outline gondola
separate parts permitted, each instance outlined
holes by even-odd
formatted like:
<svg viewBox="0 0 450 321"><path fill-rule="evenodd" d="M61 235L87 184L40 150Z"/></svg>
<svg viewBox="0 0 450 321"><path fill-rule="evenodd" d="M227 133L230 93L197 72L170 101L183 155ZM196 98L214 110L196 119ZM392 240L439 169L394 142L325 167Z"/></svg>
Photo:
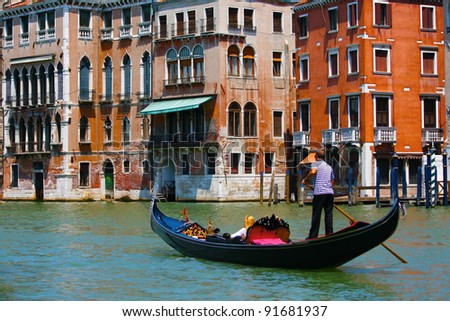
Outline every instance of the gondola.
<svg viewBox="0 0 450 321"><path fill-rule="evenodd" d="M240 244L236 244L223 239L220 235L205 235L210 233L196 222L171 218L162 213L158 207L156 201L152 201L150 224L153 231L157 234L169 245L182 254L191 257L217 261L264 267L271 267L301 269L321 269L338 267L354 259L384 242L394 233L397 227L399 218L399 203L398 198L384 217L373 223L357 221L345 228L330 235L308 240L293 241L286 238L286 233L279 233L280 231L285 232L285 228L278 228L259 242L255 242L256 236L253 241ZM260 234L264 227L260 227L258 232L252 234ZM252 232L249 228L248 239ZM201 233L197 237L194 233Z"/></svg>

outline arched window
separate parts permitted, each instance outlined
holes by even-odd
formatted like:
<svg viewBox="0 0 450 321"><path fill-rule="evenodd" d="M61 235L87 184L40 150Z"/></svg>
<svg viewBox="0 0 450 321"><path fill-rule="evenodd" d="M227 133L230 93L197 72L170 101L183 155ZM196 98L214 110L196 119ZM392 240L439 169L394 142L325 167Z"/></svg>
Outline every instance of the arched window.
<svg viewBox="0 0 450 321"><path fill-rule="evenodd" d="M90 140L90 129L89 122L88 118L84 115L80 118L79 125L79 141L82 142L89 142Z"/></svg>
<svg viewBox="0 0 450 321"><path fill-rule="evenodd" d="M143 98L150 98L151 96L151 58L149 53L145 52L142 58L142 79L141 79L143 87L142 90Z"/></svg>
<svg viewBox="0 0 450 321"><path fill-rule="evenodd" d="M14 118L11 117L9 120L9 140L10 146L13 146L15 144L16 140L15 136L16 134L16 132Z"/></svg>
<svg viewBox="0 0 450 321"><path fill-rule="evenodd" d="M104 100L109 101L113 100L112 99L113 88L112 69L112 62L111 58L108 56L106 56L104 62Z"/></svg>
<svg viewBox="0 0 450 321"><path fill-rule="evenodd" d="M203 82L204 80L204 54L203 47L200 45L196 45L193 49L193 53L194 73L194 81L197 82Z"/></svg>
<svg viewBox="0 0 450 321"><path fill-rule="evenodd" d="M25 121L23 117L21 117L19 123L19 136L20 148L19 152L25 152L26 150L26 130Z"/></svg>
<svg viewBox="0 0 450 321"><path fill-rule="evenodd" d="M123 59L123 75L122 73L123 81L123 98L126 99L131 99L131 60L129 55L127 54L126 53Z"/></svg>
<svg viewBox="0 0 450 321"><path fill-rule="evenodd" d="M43 150L44 130L42 120L43 119L39 116L36 120L36 149L39 153L40 152Z"/></svg>
<svg viewBox="0 0 450 321"><path fill-rule="evenodd" d="M180 76L182 83L186 83L190 82L191 72L191 58L190 51L188 47L182 47L180 50L179 54L180 62Z"/></svg>
<svg viewBox="0 0 450 321"><path fill-rule="evenodd" d="M50 150L51 136L51 119L49 115L47 115L45 119L44 136L44 148L47 152L48 151Z"/></svg>
<svg viewBox="0 0 450 321"><path fill-rule="evenodd" d="M28 152L34 152L35 134L35 129L34 122L32 117L31 116L28 120L27 127L28 149Z"/></svg>
<svg viewBox="0 0 450 321"><path fill-rule="evenodd" d="M45 68L42 64L39 68L39 86L40 94L39 101L42 105L46 104L47 96L47 89L46 72Z"/></svg>
<svg viewBox="0 0 450 321"><path fill-rule="evenodd" d="M234 102L229 106L228 117L229 121L228 128L228 135L231 136L241 136L240 125L240 117L241 109L240 105L236 102Z"/></svg>
<svg viewBox="0 0 450 321"><path fill-rule="evenodd" d="M6 105L11 105L12 103L12 91L11 93L12 76L10 71L8 68L5 73L6 90L5 95L5 101Z"/></svg>
<svg viewBox="0 0 450 321"><path fill-rule="evenodd" d="M178 67L177 54L175 50L174 49L170 49L167 53L166 55L167 65L168 83L170 84L174 84L177 82L178 74Z"/></svg>
<svg viewBox="0 0 450 321"><path fill-rule="evenodd" d="M31 100L31 104L35 106L38 104L38 79L36 74L36 70L34 66L30 69L30 74L31 92L32 95Z"/></svg>
<svg viewBox="0 0 450 321"><path fill-rule="evenodd" d="M57 144L61 143L61 117L59 113L56 113L55 118L55 127L53 133L53 137L52 142Z"/></svg>
<svg viewBox="0 0 450 321"><path fill-rule="evenodd" d="M233 45L228 48L227 59L228 57L228 75L231 76L239 76L240 74L240 68L239 59L240 51L238 46L234 45Z"/></svg>
<svg viewBox="0 0 450 321"><path fill-rule="evenodd" d="M130 141L130 120L126 116L123 120L122 124L123 138L123 143L129 143Z"/></svg>
<svg viewBox="0 0 450 321"><path fill-rule="evenodd" d="M20 106L21 104L21 94L25 94L21 92L21 82L19 70L15 69L13 74L14 80L15 98L14 96L16 106ZM13 99L13 97L10 98ZM11 94L12 96L12 91ZM12 105L12 102L11 103Z"/></svg>
<svg viewBox="0 0 450 321"><path fill-rule="evenodd" d="M26 68L23 68L22 71L22 82L23 92L22 96L23 100L23 106L28 106L29 104L29 81L28 72ZM18 95L18 100L19 102L20 93L20 89L18 92L16 86L16 95ZM20 87L20 82L19 85L18 87Z"/></svg>
<svg viewBox="0 0 450 321"><path fill-rule="evenodd" d="M86 56L80 61L79 80L79 99L82 100L90 100L90 71L91 65L89 60Z"/></svg>
<svg viewBox="0 0 450 321"><path fill-rule="evenodd" d="M63 98L63 65L60 63L58 63L57 68L57 84L58 88L57 97L58 100L62 100Z"/></svg>
<svg viewBox="0 0 450 321"><path fill-rule="evenodd" d="M49 85L48 91L48 95L47 102L53 104L55 103L55 70L53 64L50 64L48 68L48 87Z"/></svg>
<svg viewBox="0 0 450 321"><path fill-rule="evenodd" d="M244 48L243 53L243 60L244 76L247 77L254 77L255 75L255 54L254 49L250 46L248 46Z"/></svg>
<svg viewBox="0 0 450 321"><path fill-rule="evenodd" d="M245 105L244 110L244 136L256 136L256 106L252 103L250 102Z"/></svg>
<svg viewBox="0 0 450 321"><path fill-rule="evenodd" d="M107 116L104 123L104 130L105 136L104 138L105 142L111 142L112 140L112 123L109 117L110 116Z"/></svg>

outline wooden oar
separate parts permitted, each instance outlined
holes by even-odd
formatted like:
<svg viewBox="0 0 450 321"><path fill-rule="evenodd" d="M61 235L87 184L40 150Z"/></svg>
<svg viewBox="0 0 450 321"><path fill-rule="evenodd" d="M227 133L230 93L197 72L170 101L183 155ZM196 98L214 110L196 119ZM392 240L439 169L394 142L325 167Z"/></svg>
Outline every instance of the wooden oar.
<svg viewBox="0 0 450 321"><path fill-rule="evenodd" d="M393 250L383 243L380 244L399 260L403 263L408 263L408 262L396 253ZM335 208L341 213L345 216L353 223L357 222L355 219L338 206L337 205L333 203L333 207ZM308 187L313 190L313 188L311 185L307 184L304 184Z"/></svg>

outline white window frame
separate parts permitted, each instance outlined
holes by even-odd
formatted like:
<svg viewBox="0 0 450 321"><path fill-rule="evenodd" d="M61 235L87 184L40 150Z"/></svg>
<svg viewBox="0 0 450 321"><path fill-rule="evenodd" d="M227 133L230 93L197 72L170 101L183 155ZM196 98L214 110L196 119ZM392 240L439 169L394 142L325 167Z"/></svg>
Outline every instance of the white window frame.
<svg viewBox="0 0 450 321"><path fill-rule="evenodd" d="M420 5L420 28L426 30L436 30L436 8L435 6L425 5ZM427 28L423 26L423 8L429 8L433 9L433 15L432 28Z"/></svg>
<svg viewBox="0 0 450 321"><path fill-rule="evenodd" d="M438 51L430 48L431 49L421 49L421 75L423 75L427 76L431 75L433 76L438 75L437 66L437 55ZM433 53L434 55L433 69L433 73L425 73L424 70L424 64L423 55L426 53Z"/></svg>
<svg viewBox="0 0 450 321"><path fill-rule="evenodd" d="M338 48L332 48L328 49L327 57L328 63L328 77L331 78L338 77L339 75L340 66L339 65L339 52ZM335 54L337 55L336 64L337 62L336 70L336 74L332 74L332 70L331 57L333 55Z"/></svg>
<svg viewBox="0 0 450 321"><path fill-rule="evenodd" d="M328 128L331 129L337 129L341 128L340 125L340 117L341 101L340 97L329 97L327 100L328 107L329 123ZM331 103L335 101L337 101L337 109L338 115L337 124L337 128L332 128L332 116L331 109L332 105Z"/></svg>
<svg viewBox="0 0 450 321"><path fill-rule="evenodd" d="M352 2L347 4L347 27L351 29L352 28L357 28L359 24L358 6L358 2ZM355 5L356 7L356 17L355 25L350 25L351 18L351 14L350 7L352 6Z"/></svg>
<svg viewBox="0 0 450 321"><path fill-rule="evenodd" d="M357 45L352 45L347 47L347 51L348 73L351 74L355 74L359 73L359 46ZM351 57L350 53L353 51L356 51L356 69L355 71L351 70L352 64Z"/></svg>
<svg viewBox="0 0 450 321"><path fill-rule="evenodd" d="M328 8L328 18L329 20L329 15L330 11L335 11L336 13L336 27L335 29L331 29L331 21L329 21L330 23L328 33L334 33L338 32L339 28L339 14L338 7L336 6L334 7L332 7Z"/></svg>
<svg viewBox="0 0 450 321"><path fill-rule="evenodd" d="M304 54L299 56L299 78L300 82L306 82L310 80L310 67L309 54ZM305 79L303 79L303 66L302 61L305 61L306 59L307 65L307 78Z"/></svg>
<svg viewBox="0 0 450 321"><path fill-rule="evenodd" d="M374 45L373 48L373 54L374 72L377 73L391 73L391 49L390 45ZM376 61L376 51L379 50L387 51L387 63L386 61L387 66L387 70L385 71L381 71L377 70Z"/></svg>
<svg viewBox="0 0 450 321"><path fill-rule="evenodd" d="M374 122L373 124L374 128L377 128L378 127L376 123L377 122L376 115L377 110L377 106L376 102L377 98L387 98L388 100L388 114L389 120L388 127L394 127L392 126L393 122L392 115L393 97L390 95L373 95L373 117Z"/></svg>
<svg viewBox="0 0 450 321"><path fill-rule="evenodd" d="M439 128L439 107L439 99L435 98L435 112L436 124L436 128ZM423 97L421 100L421 128L424 129L424 108L425 107L424 104L425 99Z"/></svg>
<svg viewBox="0 0 450 321"><path fill-rule="evenodd" d="M358 114L358 129L361 125L361 100L359 95L350 95L348 96L347 96L348 122L348 127L352 127L351 124L351 117L352 115L350 103L351 99L357 98Z"/></svg>
<svg viewBox="0 0 450 321"><path fill-rule="evenodd" d="M309 37L308 18L309 20L308 14L303 14L298 17L299 21L301 17L302 18L306 17L306 35L304 36L299 35L299 39L305 39ZM299 34L300 34L300 30L299 30ZM300 25L299 28L300 29Z"/></svg>

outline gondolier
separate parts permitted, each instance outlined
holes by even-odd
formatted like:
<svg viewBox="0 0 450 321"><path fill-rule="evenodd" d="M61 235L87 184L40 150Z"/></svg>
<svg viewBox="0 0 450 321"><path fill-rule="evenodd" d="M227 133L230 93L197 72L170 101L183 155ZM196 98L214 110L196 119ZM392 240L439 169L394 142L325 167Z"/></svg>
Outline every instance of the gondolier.
<svg viewBox="0 0 450 321"><path fill-rule="evenodd" d="M316 162L312 164L312 169L302 181L303 184L308 185L308 180L314 176L316 177L314 186L311 227L307 239L313 239L318 237L320 225L321 213L323 208L325 215L325 234L329 235L333 233L333 211L334 193L333 189L334 177L333 171L330 165L325 162L325 151L321 149L315 153L315 158Z"/></svg>

